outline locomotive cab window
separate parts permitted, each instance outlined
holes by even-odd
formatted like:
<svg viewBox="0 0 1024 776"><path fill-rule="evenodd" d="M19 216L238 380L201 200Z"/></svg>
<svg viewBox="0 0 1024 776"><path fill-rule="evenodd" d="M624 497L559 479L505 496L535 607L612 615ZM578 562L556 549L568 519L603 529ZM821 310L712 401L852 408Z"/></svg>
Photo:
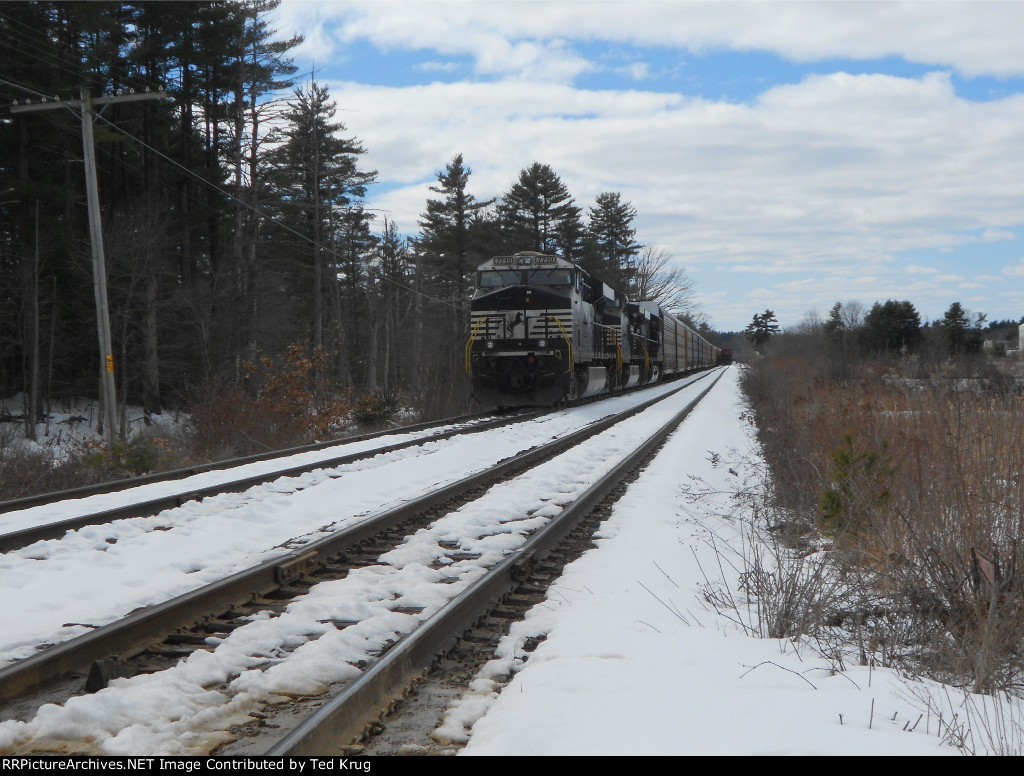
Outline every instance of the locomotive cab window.
<svg viewBox="0 0 1024 776"><path fill-rule="evenodd" d="M521 273L517 270L486 270L478 272L478 288L496 288L514 285L519 285L521 282Z"/></svg>
<svg viewBox="0 0 1024 776"><path fill-rule="evenodd" d="M569 286L573 283L572 271L568 269L536 269L526 271L526 285L545 286Z"/></svg>

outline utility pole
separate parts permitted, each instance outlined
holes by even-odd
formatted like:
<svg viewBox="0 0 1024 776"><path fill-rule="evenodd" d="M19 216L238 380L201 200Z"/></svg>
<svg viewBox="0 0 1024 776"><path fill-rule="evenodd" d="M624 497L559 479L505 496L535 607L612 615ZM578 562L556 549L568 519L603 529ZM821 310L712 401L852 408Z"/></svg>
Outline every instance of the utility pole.
<svg viewBox="0 0 1024 776"><path fill-rule="evenodd" d="M118 422L113 348L109 317L104 249L96 172L93 127L95 116L92 106L106 106L117 103L166 98L165 91L126 94L92 99L89 88L83 86L80 90L81 100L56 100L37 103L14 104L10 106L11 114L65 108L79 108L81 115L86 184L93 263L94 288L97 316L102 380L102 394L104 417L104 435L108 446L112 446L118 435Z"/></svg>

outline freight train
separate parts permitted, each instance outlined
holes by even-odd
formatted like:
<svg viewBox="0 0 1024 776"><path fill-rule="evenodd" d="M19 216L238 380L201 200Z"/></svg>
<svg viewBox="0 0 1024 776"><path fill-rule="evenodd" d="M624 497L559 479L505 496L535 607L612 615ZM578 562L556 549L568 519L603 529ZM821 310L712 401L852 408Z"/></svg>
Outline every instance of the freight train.
<svg viewBox="0 0 1024 776"><path fill-rule="evenodd" d="M651 383L667 377L715 366L720 350L654 301L633 301L566 259L535 252L520 252L513 255L495 257L479 265L471 308L471 332L465 348L466 370L471 377L473 398L483 405L500 407L547 406Z"/></svg>

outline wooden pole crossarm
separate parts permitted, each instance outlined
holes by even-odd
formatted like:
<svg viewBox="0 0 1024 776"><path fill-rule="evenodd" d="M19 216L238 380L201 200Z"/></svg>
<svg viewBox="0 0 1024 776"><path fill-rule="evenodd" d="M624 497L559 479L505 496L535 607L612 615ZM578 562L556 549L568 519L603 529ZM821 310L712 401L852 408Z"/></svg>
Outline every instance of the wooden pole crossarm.
<svg viewBox="0 0 1024 776"><path fill-rule="evenodd" d="M55 100L50 101L28 102L24 104L13 104L9 106L11 114L59 109L64 108L81 108L86 104L82 99L60 100ZM168 93L164 90L94 98L91 102L93 106L104 106L112 104L154 99L162 99L168 97Z"/></svg>

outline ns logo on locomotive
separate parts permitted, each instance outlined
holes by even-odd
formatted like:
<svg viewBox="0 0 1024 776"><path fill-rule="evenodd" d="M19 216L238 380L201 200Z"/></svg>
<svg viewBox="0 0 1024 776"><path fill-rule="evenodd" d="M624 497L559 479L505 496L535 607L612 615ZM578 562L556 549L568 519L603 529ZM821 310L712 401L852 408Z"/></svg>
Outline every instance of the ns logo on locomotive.
<svg viewBox="0 0 1024 776"><path fill-rule="evenodd" d="M473 398L484 405L502 407L550 405L655 382L665 377L714 366L720 351L687 325L653 301L631 301L572 262L555 256L532 252L518 252L511 256L497 256L479 265L471 308L471 333L466 346L466 368L472 379Z"/></svg>

